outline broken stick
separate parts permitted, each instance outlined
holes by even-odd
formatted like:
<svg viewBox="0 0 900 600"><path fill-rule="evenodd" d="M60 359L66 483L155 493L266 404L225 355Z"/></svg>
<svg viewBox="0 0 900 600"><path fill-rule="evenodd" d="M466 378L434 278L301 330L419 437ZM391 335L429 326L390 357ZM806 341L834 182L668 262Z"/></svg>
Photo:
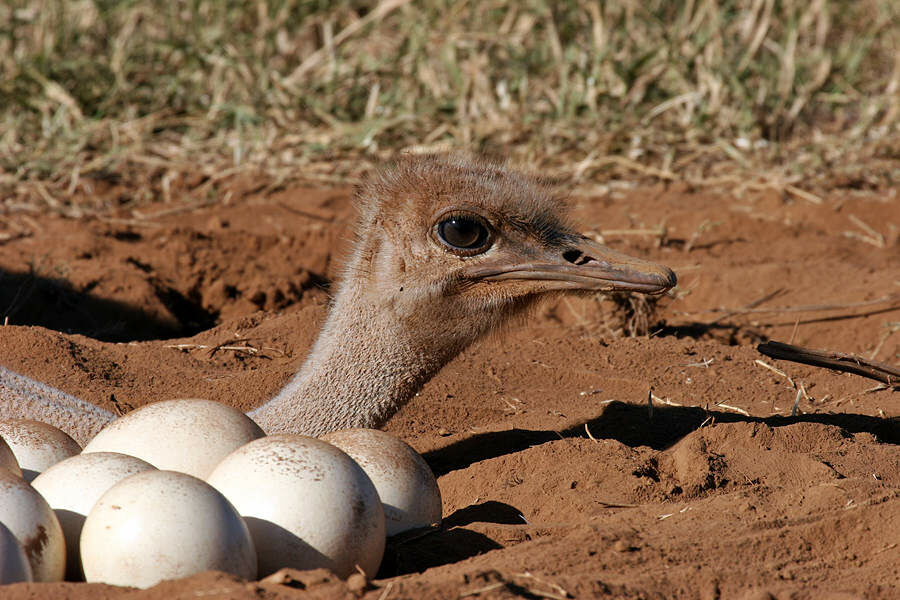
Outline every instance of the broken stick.
<svg viewBox="0 0 900 600"><path fill-rule="evenodd" d="M814 366L829 368L844 372L848 372L879 381L892 386L900 386L900 368L883 363L877 362L853 355L837 352L810 349L774 341L758 344L757 350L761 353L772 358L807 364Z"/></svg>

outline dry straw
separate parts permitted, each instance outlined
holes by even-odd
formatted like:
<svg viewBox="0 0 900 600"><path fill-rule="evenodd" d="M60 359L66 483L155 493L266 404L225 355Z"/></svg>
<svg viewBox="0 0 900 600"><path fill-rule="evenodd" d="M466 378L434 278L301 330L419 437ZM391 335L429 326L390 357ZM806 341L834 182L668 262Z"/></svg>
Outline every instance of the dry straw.
<svg viewBox="0 0 900 600"><path fill-rule="evenodd" d="M400 151L429 151L458 148L511 157L514 162L589 186L613 177L661 179L699 185L770 187L814 202L818 186L878 187L897 180L900 110L900 7L895 0L789 0L558 2L400 0L319 2L307 0L185 1L11 0L0 5L0 189L6 210L45 208L74 216L105 207L98 198L131 206L170 198L174 188L199 197L216 195L223 184L249 173L260 186L276 187L297 178L327 182L351 181L374 162ZM110 188L126 190L124 194L92 194Z"/></svg>

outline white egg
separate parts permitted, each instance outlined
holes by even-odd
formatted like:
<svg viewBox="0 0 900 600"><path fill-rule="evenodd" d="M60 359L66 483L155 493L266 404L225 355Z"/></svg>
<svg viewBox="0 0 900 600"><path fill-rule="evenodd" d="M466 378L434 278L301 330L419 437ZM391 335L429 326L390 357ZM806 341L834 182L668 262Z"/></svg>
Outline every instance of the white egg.
<svg viewBox="0 0 900 600"><path fill-rule="evenodd" d="M0 436L0 468L3 468L18 476L22 477L22 472L14 454L7 443Z"/></svg>
<svg viewBox="0 0 900 600"><path fill-rule="evenodd" d="M28 582L33 581L32 570L21 544L15 536L4 524L0 522L0 585L22 582Z"/></svg>
<svg viewBox="0 0 900 600"><path fill-rule="evenodd" d="M207 570L219 570L247 579L256 578L256 554L247 527L234 508L218 490L201 480L181 472L152 470L136 474L121 480L103 494L89 513L83 527L80 543L83 571L87 581L143 588L149 587L163 580L184 577Z"/></svg>
<svg viewBox="0 0 900 600"><path fill-rule="evenodd" d="M76 441L63 431L48 424L33 420L9 418L0 420L0 435L8 445L15 456L24 478L30 482L40 473L49 467L69 457L81 453L81 448Z"/></svg>
<svg viewBox="0 0 900 600"><path fill-rule="evenodd" d="M384 514L375 487L361 468L346 454L330 444L301 435L281 434L256 440L233 452L218 465L207 480L228 498L244 518L253 536L259 559L259 575L264 576L284 567L300 569L328 568L342 578L356 571L357 564L369 577L374 576L382 559L385 543Z"/></svg>
<svg viewBox="0 0 900 600"><path fill-rule="evenodd" d="M99 452L73 456L51 467L39 475L32 483L32 487L40 493L55 512L62 528L66 543L67 564L66 569L66 579L70 581L82 581L79 542L84 521L97 500L112 486L130 475L156 469L152 465L138 458L118 453Z"/></svg>
<svg viewBox="0 0 900 600"><path fill-rule="evenodd" d="M212 470L226 455L243 445L264 435L263 430L248 417L236 409L217 402L199 399L181 399L151 403L131 412L107 425L85 447L84 452L117 452L141 458L159 469L178 471L203 479L207 477Z"/></svg>
<svg viewBox="0 0 900 600"><path fill-rule="evenodd" d="M442 508L440 491L433 473L425 461L412 447L393 435L375 429L348 429L325 434L321 439L338 447L352 457L363 469L375 485L384 508L387 535L391 536L412 529L424 527L441 522Z"/></svg>
<svg viewBox="0 0 900 600"><path fill-rule="evenodd" d="M55 514L44 498L23 479L6 470L0 469L0 520L13 534L22 546L31 567L34 580L40 582L62 581L65 570L65 543L60 525Z"/></svg>

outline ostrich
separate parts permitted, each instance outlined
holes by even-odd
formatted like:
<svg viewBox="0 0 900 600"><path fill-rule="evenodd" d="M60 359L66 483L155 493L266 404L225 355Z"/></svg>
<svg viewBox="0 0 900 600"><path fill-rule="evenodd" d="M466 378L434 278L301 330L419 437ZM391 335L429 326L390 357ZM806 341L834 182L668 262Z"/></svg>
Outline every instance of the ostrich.
<svg viewBox="0 0 900 600"><path fill-rule="evenodd" d="M346 427L380 427L450 360L475 341L534 306L540 299L566 292L628 291L659 295L674 286L677 278L669 268L616 252L578 234L566 217L565 205L535 180L502 166L466 157L407 157L371 176L358 192L359 215L351 251L320 334L302 367L274 397L248 413L267 433L292 432L316 436ZM0 367L0 417L32 418L57 426L84 444L116 415L30 378Z"/></svg>

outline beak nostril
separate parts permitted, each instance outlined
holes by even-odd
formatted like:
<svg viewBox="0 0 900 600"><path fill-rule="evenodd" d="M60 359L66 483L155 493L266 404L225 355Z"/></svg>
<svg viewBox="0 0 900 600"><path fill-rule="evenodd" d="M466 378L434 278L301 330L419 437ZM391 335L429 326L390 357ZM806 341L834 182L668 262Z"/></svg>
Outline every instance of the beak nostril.
<svg viewBox="0 0 900 600"><path fill-rule="evenodd" d="M565 260L577 266L581 266L592 261L597 261L592 257L585 254L579 250L575 249L565 250L562 255Z"/></svg>
<svg viewBox="0 0 900 600"><path fill-rule="evenodd" d="M578 250L574 249L571 249L564 252L562 256L567 261L577 266L581 266L592 261L597 261L592 257Z"/></svg>

